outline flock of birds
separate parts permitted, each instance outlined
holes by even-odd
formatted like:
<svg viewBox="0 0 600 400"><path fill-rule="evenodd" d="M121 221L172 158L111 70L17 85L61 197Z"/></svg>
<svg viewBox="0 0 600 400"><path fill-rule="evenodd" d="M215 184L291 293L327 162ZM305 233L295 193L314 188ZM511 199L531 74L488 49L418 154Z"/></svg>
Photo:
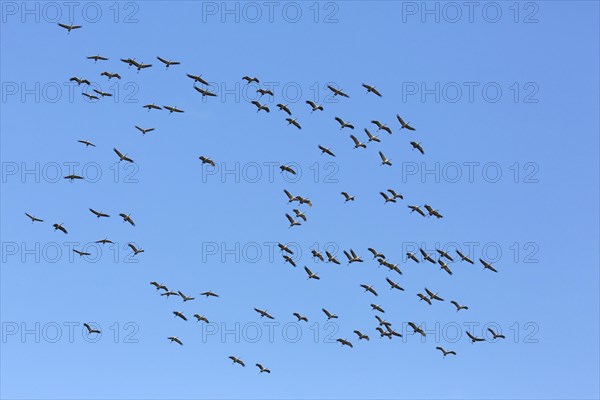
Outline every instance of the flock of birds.
<svg viewBox="0 0 600 400"><path fill-rule="evenodd" d="M416 263L427 262L439 265L447 274L453 275L448 263L456 262L454 257L443 250L436 249L437 259L420 247L419 254L410 252L406 254L406 261L410 260ZM285 214L290 228L301 225L308 220L306 213L300 210L300 206L306 205L312 208L313 204L309 198L293 194L285 188L284 193L288 203L298 203L298 208L292 208L294 215ZM380 304L370 303L377 325L375 329L381 338L402 337L401 333L395 330L392 323L383 319L384 309ZM193 88L204 97L216 97L217 94L209 90L210 84L200 75L186 74L193 82ZM172 290L163 284L152 280L151 284L167 298L171 296L180 297L185 304L196 299L178 290ZM404 274L398 265L388 260L384 254L372 248L367 248L378 264L400 275ZM423 217L443 218L442 214L430 205L407 205L411 213L415 212ZM353 134L349 135L355 149L366 148L370 142L380 143L381 139L367 128L363 128L367 138L366 143L362 142ZM336 255L325 250L324 254L314 249L310 249L313 261L341 265ZM423 293L416 294L419 300L431 306L435 302L446 301L437 293L425 287ZM277 103L278 109L286 114L287 125L302 129L298 118L293 118L293 113L288 104ZM289 247L279 242L278 246L282 254L283 262L295 267L294 251ZM403 200L404 196L393 189L379 192L385 204ZM152 67L152 64L139 62L131 58L123 58L122 62L139 71ZM171 113L184 113L182 109L172 106L160 106L153 103L142 106L149 111L165 109ZM364 262L363 258L352 249L342 251L348 264ZM339 124L341 130L355 130L355 125L337 116L333 119ZM417 129L397 114L399 129L413 132ZM83 91L83 96L95 100L112 95L95 89L93 94ZM393 128L377 120L370 121L380 131L393 135ZM364 283L359 285L367 293L375 297L380 296L373 284ZM384 97L376 87L362 83L367 95L371 94L380 98ZM351 98L346 92L333 86L327 86L334 97ZM411 321L407 323L413 333L426 337L426 332L416 323ZM133 159L116 148L112 148L120 161L134 163ZM324 106L307 99L306 104L310 107L311 113L325 110ZM319 275L308 267L303 266L308 280L320 281ZM156 57L168 69L173 66L181 65L179 61ZM390 290L404 291L403 286L386 276ZM270 113L270 108L256 100L250 102L260 112ZM253 308L260 318L275 319L266 309ZM119 214L123 222L135 227L135 223L130 214L124 212ZM121 79L121 74L102 70L100 75L112 79ZM458 261L474 264L473 260L456 249ZM275 97L271 90L259 87L256 92L260 97L265 96ZM260 80L255 77L245 76L241 78L248 85L253 84L260 85ZM484 270L497 272L490 262L478 258ZM382 151L378 151L382 166L392 166L391 162ZM110 218L109 214L89 208L90 213L97 218ZM469 340L474 343L487 340L466 330ZM338 319L338 315L322 307L322 311L327 320ZM70 80L82 85L92 85L88 79L73 76ZM368 335L357 329L353 331L359 341L370 340ZM133 243L127 243L134 256L145 251ZM455 300L450 301L457 312L470 309ZM333 150L319 144L318 148L322 153L335 158ZM201 163L216 166L215 161L202 154L199 158ZM354 347L353 342L341 337L336 340L341 346ZM282 164L279 170L293 175L297 173L291 166ZM107 57L96 55L86 57L95 63L99 61L110 61ZM63 223L54 223L53 228L65 234L69 233ZM297 311L292 313L298 322L308 322L308 318ZM228 356L232 363L245 367L245 363L240 357ZM436 346L443 356L456 355L455 351ZM187 316L182 311L174 310L174 317L188 322ZM410 141L410 145L424 155L425 153L420 142ZM82 27L78 25L57 24L69 32ZM207 317L197 313L193 315L197 322L210 323ZM345 203L355 201L355 196L341 191ZM219 294L211 291L199 293L207 298L220 298ZM178 336L168 336L168 340L183 346L184 342ZM154 128L145 128L135 125L136 129L144 135L154 130ZM493 339L505 339L503 335L487 328ZM100 334L100 331L85 323L88 334ZM45 221L29 213L25 213L32 223ZM81 176L73 174L63 177L71 181L85 179ZM272 372L260 363L255 363L260 373ZM77 140L86 147L97 147L90 140ZM81 256L91 255L85 251L74 249L73 251ZM95 242L101 244L114 243L106 238Z"/></svg>

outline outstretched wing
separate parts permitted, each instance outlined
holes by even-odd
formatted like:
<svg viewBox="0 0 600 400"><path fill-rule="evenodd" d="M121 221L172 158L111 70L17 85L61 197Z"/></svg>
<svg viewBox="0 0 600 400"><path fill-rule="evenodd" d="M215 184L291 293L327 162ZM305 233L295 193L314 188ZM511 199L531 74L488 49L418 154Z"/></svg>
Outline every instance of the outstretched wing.
<svg viewBox="0 0 600 400"><path fill-rule="evenodd" d="M123 155L118 149L114 148L113 147L113 151L120 157L118 158L122 158L124 157Z"/></svg>

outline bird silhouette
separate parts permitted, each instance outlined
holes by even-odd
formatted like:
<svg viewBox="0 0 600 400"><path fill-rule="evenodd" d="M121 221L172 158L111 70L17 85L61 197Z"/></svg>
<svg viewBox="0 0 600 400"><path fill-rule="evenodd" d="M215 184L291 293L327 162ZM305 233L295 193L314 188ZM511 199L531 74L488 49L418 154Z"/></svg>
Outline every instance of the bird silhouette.
<svg viewBox="0 0 600 400"><path fill-rule="evenodd" d="M362 86L367 89L367 93L372 93L378 96L378 97L382 97L381 93L373 86L366 84L363 83Z"/></svg>

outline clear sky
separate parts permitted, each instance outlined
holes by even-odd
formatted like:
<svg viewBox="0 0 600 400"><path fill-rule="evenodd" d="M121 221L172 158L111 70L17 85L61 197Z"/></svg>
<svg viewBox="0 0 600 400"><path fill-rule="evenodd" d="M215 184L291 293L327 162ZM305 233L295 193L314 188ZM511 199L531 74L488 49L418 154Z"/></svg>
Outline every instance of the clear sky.
<svg viewBox="0 0 600 400"><path fill-rule="evenodd" d="M2 266L1 271L1 396L7 398L599 398L598 152L599 148L599 7L596 1L486 2L177 2L173 1L76 3L2 2L1 55ZM407 251L445 249L454 257L452 277L431 263L406 261ZM379 338L371 303L379 304L402 338ZM245 86L243 75L255 76L276 95L263 97L271 112L255 112L256 85ZM365 127L375 134L374 118L392 127L393 134L377 131L382 143L368 143L366 149L354 149L349 133L366 142ZM185 73L202 74L219 97L203 99ZM366 248L374 247L402 269L403 276L378 265ZM152 280L196 298L184 304L181 298L160 296ZM408 205L433 205L445 218L424 218L408 210ZM342 265L314 261L311 248L334 251ZM274 243L291 243L297 268L285 263ZM429 306L415 296L427 287L446 300ZM291 229L284 215L297 207L309 218ZM312 199L313 206L288 204L283 189ZM303 129L288 126L279 103L287 103ZM386 205L378 192L393 188L405 198ZM118 59L131 58L154 65L138 73ZM141 108L148 103L179 107L182 115ZM94 89L114 95L91 103L80 94ZM366 262L348 265L342 251L352 249ZM426 340L411 334L410 320L426 327ZM324 86L331 83L351 96L334 99ZM399 129L396 113L417 128L415 132ZM113 146L133 159L136 164L119 163ZM99 327L102 335L85 335L84 321ZM297 176L279 174L279 164L293 165ZM470 344L464 330L486 338L487 342ZM89 89L68 82L72 76L92 81ZM367 94L361 83L374 84L384 97ZM406 291L391 291L384 278L394 278ZM493 341L485 329L491 326L507 339ZM324 104L324 111L309 112L308 99ZM308 281L302 266L307 265L322 278ZM482 269L479 257L492 262L498 273ZM200 154L214 159L218 168L201 165ZM457 247L477 263L458 262ZM267 309L276 319L261 318L252 308ZM83 25L68 34L57 22ZM146 251L133 257L127 243L134 243ZM340 316L328 325L322 307ZM380 165L379 149L392 161L392 167ZM357 127L340 130L336 115ZM181 61L167 69L155 57ZM137 226L123 223L118 213L130 214ZM110 214L110 218L96 219L89 207ZM318 144L331 148L337 157L320 154ZM72 173L86 178L72 183L61 178ZM357 340L354 329L370 335L370 342ZM122 79L108 81L102 71L119 73ZM421 142L425 155L411 149L410 141ZM357 200L344 204L341 190L354 195ZM380 296L363 292L362 283L372 285ZM244 360L246 367L231 364L230 354ZM220 294L219 299L199 296L208 289ZM210 325L195 321L195 312L208 317ZM97 54L110 58L96 63L85 57ZM63 223L69 234L53 230L53 223ZM470 307L457 313L449 300ZM307 316L309 321L297 323L293 311ZM25 212L45 220L32 225ZM444 358L436 346L457 352ZM351 340L353 349L334 341L339 338ZM134 126L156 129L143 136ZM168 342L168 336L178 336L185 345ZM175 318L174 310L183 312L190 321ZM80 257L71 250L86 250L92 255ZM259 374L256 362L273 372ZM95 245L106 237L115 245ZM85 148L80 138L97 145Z"/></svg>

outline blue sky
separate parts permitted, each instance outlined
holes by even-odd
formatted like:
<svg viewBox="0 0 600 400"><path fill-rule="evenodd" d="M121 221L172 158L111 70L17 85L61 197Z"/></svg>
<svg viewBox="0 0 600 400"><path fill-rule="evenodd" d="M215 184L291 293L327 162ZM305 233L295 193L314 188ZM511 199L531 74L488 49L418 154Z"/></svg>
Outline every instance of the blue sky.
<svg viewBox="0 0 600 400"><path fill-rule="evenodd" d="M481 2L472 10L462 3L410 2L307 2L245 3L152 1L77 3L73 10L61 3L2 2L1 68L2 250L1 289L1 397L10 398L598 398L598 238L598 2ZM434 254L437 247L493 261L498 274L461 262L450 263L452 277L429 263L406 261L405 253L421 246ZM310 248L331 249L343 260L342 250L354 249L366 262L338 266L313 261ZM273 100L263 97L272 112L255 112L253 91L240 78L255 75L276 94ZM381 143L368 143L367 149L353 149L350 132L365 141L364 127L375 133L373 118L391 125L394 135L379 131ZM82 76L113 96L90 104L68 79ZM379 339L371 303L380 304L402 338ZM185 73L202 74L219 96L204 101ZM378 267L366 247L376 247L403 270L403 276ZM148 282L157 281L197 298L189 302L161 296ZM464 330L483 336L488 325L500 330L508 339L470 344ZM445 216L441 220L409 213L408 204L431 204ZM274 243L290 243L296 250L297 269L284 263ZM305 211L309 221L290 229L284 215L295 208ZM287 102L304 129L288 127L278 102ZM282 189L310 198L314 207L288 205ZM415 296L427 287L446 299L429 306ZM393 187L405 197L396 204L384 204L378 193ZM129 57L154 65L138 74L118 59ZM143 110L146 103L178 106L184 114ZM103 334L93 341L81 333L84 321L99 326ZM405 326L410 320L425 325L428 335L424 342ZM68 34L55 23L69 23L69 11L83 28ZM333 99L324 87L330 83L345 90L350 99ZM113 146L135 160L133 167L118 163ZM280 163L295 165L300 177L280 175ZM399 130L396 113L412 123L417 131ZM339 130L336 115L355 124L355 131ZM267 309L275 318L271 326L252 309ZM306 99L324 104L325 111L311 114ZM407 290L390 292L384 278L392 278ZM361 82L375 85L384 97L366 94ZM202 167L199 155L211 156L219 168ZM131 258L127 243L140 245L146 252ZM304 264L320 275L320 281L307 281ZM72 183L60 178L72 171L86 180ZM167 70L155 56L181 61ZM101 71L118 72L122 80L108 82ZM445 358L434 348L441 345L458 353ZM358 286L371 283L380 294L376 298ZM331 147L337 157L321 155L316 145ZM392 167L380 166L379 149L393 162ZM356 201L344 205L341 190L356 195ZM109 219L96 219L89 207L111 214ZM121 223L121 213L130 213L137 226ZM113 247L92 244L105 236L116 243ZM328 325L322 307L340 316ZM412 139L422 143L425 156L410 148ZM369 334L371 341L357 341L355 328ZM195 323L193 313L205 315L212 324ZM245 360L246 368L231 364L230 354ZM157 128L143 137L133 125ZM53 223L63 223L70 233L53 232ZM110 58L96 63L85 58L96 53ZM307 316L310 323L295 323L295 311ZM450 299L470 307L457 314ZM207 289L221 294L218 299L200 297ZM336 338L350 339L355 348L341 347ZM179 336L185 346L168 343L167 336ZM93 255L80 258L71 249L86 249ZM173 318L173 310L183 311L189 322ZM30 224L25 211L45 220ZM257 361L273 372L258 375ZM78 139L93 141L95 148L85 148Z"/></svg>

